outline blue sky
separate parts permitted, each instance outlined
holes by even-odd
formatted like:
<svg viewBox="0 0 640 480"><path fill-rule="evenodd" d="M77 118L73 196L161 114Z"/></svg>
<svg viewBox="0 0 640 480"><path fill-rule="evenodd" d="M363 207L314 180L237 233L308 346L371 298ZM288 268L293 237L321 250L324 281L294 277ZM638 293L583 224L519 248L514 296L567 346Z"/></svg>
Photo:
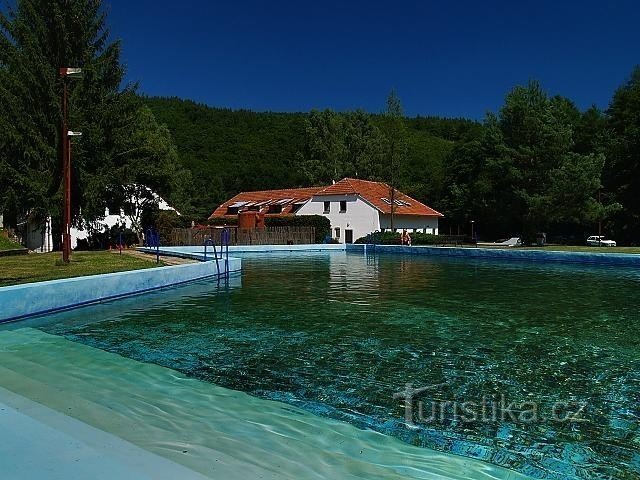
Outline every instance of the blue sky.
<svg viewBox="0 0 640 480"><path fill-rule="evenodd" d="M141 91L150 95L177 96L216 106L264 111L304 111L328 108L339 110L361 108L374 113L382 110L390 88L397 88L407 115L434 115L482 118L487 110L498 110L508 89L536 77L549 93L569 96L582 109L594 104L605 109L615 89L626 80L635 64L640 64L639 3L631 0L601 1L417 1L262 1L246 0L224 1L106 0L112 37L122 39L128 81L139 81Z"/></svg>

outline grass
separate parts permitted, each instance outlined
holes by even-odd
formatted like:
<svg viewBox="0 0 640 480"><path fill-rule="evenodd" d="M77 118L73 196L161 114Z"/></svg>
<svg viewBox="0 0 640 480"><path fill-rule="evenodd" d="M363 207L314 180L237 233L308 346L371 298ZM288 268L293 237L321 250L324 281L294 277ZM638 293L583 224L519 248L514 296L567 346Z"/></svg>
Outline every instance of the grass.
<svg viewBox="0 0 640 480"><path fill-rule="evenodd" d="M24 248L20 244L13 241L5 237L0 235L0 250L6 250L17 249Z"/></svg>
<svg viewBox="0 0 640 480"><path fill-rule="evenodd" d="M53 253L22 255L18 256L0 257L0 286L12 285L33 282L124 271L157 267L156 261L105 251L97 252L72 252L71 263L63 264L61 260L61 253L57 252Z"/></svg>

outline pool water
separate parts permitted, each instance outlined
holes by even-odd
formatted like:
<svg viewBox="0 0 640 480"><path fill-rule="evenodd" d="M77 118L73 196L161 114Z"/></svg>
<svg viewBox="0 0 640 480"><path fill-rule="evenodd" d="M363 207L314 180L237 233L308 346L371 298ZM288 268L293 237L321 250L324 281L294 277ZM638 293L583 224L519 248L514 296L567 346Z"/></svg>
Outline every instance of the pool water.
<svg viewBox="0 0 640 480"><path fill-rule="evenodd" d="M58 315L38 324L39 330L131 359L171 368L191 377L259 397L285 403L308 412L396 438L412 446L470 457L540 479L627 479L640 477L640 272L633 269L535 265L388 255L378 256L335 252L331 253L244 255L241 285L217 288L201 283L184 289L169 302L122 301L99 307ZM488 401L489 411L504 398L506 403L534 405L541 416L533 422L501 416L465 421L452 410L455 403ZM393 396L407 387L430 387L415 397L414 408L422 401L427 412L412 408L408 418L405 401ZM548 417L558 402L577 417L572 422ZM436 420L428 419L432 403L440 406Z"/></svg>

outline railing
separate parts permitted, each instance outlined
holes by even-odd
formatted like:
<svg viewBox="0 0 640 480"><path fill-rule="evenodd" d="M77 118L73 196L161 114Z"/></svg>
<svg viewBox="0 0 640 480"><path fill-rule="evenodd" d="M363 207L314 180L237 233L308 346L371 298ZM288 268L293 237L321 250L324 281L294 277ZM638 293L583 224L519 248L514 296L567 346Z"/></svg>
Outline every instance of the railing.
<svg viewBox="0 0 640 480"><path fill-rule="evenodd" d="M228 228L224 228L222 232L221 239L221 251L224 247L225 251L225 277L228 278L229 274L229 245L231 237L231 232Z"/></svg>
<svg viewBox="0 0 640 480"><path fill-rule="evenodd" d="M219 260L217 252L215 242L210 238L205 240L203 244L204 248L204 256L203 261L207 262L207 246L209 245L212 247L214 259L215 259L217 271L218 279L220 275L220 273Z"/></svg>
<svg viewBox="0 0 640 480"><path fill-rule="evenodd" d="M186 245L202 245L205 239L211 238L219 245L225 244L230 245L264 245L311 244L315 243L315 228L311 227L268 227L264 229L258 229L244 230L234 226L228 227L212 227L201 228L173 229L170 236L170 243L175 246ZM221 241L223 234L227 236L226 242Z"/></svg>
<svg viewBox="0 0 640 480"><path fill-rule="evenodd" d="M207 247L212 246L212 251L216 264L218 279L219 281L221 274L219 261L224 254L224 270L223 275L226 280L229 276L229 246L230 232L227 228L222 230L220 238L220 252L221 256L218 256L218 253L215 241L211 238L204 239L203 245L204 249L203 260L207 262Z"/></svg>
<svg viewBox="0 0 640 480"><path fill-rule="evenodd" d="M160 236L159 232L155 233L153 229L148 229L145 236L144 246L151 248L156 247L156 261L159 265L160 259L159 260L160 255L159 249L160 247Z"/></svg>

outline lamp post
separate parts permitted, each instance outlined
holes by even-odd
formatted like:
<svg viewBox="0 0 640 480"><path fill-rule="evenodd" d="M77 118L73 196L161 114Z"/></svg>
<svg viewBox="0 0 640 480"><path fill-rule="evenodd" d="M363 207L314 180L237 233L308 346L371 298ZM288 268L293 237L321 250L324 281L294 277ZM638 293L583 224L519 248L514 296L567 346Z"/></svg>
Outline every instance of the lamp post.
<svg viewBox="0 0 640 480"><path fill-rule="evenodd" d="M471 227L471 240L474 241L474 225L475 221L473 220L470 221Z"/></svg>
<svg viewBox="0 0 640 480"><path fill-rule="evenodd" d="M598 221L598 236L602 238L602 213L600 213ZM602 185L598 190L598 201L600 205L601 209L602 207L602 201L601 197L602 189Z"/></svg>
<svg viewBox="0 0 640 480"><path fill-rule="evenodd" d="M63 263L69 263L70 259L71 244L70 235L71 213L71 160L70 137L80 134L68 130L68 110L67 106L68 100L68 91L67 78L73 78L79 76L82 71L80 68L60 67L59 72L63 84L62 103L62 118L61 139L64 189L63 224L63 236L62 240L63 258Z"/></svg>

